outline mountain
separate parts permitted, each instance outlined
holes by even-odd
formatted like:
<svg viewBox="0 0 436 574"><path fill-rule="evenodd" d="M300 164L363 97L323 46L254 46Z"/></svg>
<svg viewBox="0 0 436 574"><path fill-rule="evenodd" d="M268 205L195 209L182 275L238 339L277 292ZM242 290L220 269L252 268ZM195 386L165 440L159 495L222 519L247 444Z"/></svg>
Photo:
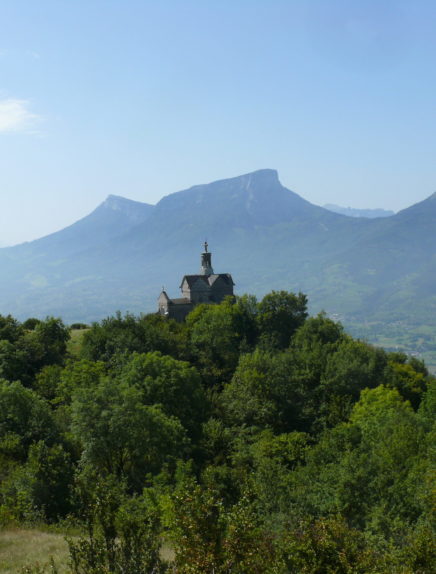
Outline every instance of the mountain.
<svg viewBox="0 0 436 574"><path fill-rule="evenodd" d="M122 235L134 226L146 221L152 212L154 206L113 195L109 195L106 200L87 216L67 227L59 231L39 239L13 247L10 252L17 256L27 257L37 255L54 256L58 255L62 257L82 251L95 248Z"/></svg>
<svg viewBox="0 0 436 574"><path fill-rule="evenodd" d="M248 292L261 296L272 289L300 290L308 294L312 311L324 310L339 317L347 325L367 325L370 338L375 337L380 329L401 324L402 332L423 327L422 337L434 335L436 324L436 233L436 194L392 216L374 219L349 217L312 204L281 185L276 170L265 169L237 177L197 186L167 196L154 206L111 196L90 215L63 230L38 240L13 247L0 249L0 314L10 313L20 318L49 315L62 316L67 322L96 320L120 310L138 313L154 311L163 284L171 297L177 297L180 280L184 274L198 272L201 245L206 238L212 250L215 272L230 272L236 283L236 293Z"/></svg>
<svg viewBox="0 0 436 574"><path fill-rule="evenodd" d="M69 319L76 316L85 316L89 313L92 318L97 318L98 313L93 312L93 305L90 300L98 300L93 290L92 282L96 277L92 269L92 263L84 269L78 260L86 253L90 254L88 260L93 261L93 254L106 245L114 241L133 227L145 221L153 210L154 206L116 196L109 195L105 201L87 216L62 230L37 240L10 247L0 249L0 313L11 313L18 317L54 315ZM101 312L106 313L107 308L103 306ZM85 291L82 283L86 284Z"/></svg>
<svg viewBox="0 0 436 574"><path fill-rule="evenodd" d="M323 207L328 210L337 213L353 217L377 218L384 217L389 217L395 214L392 210L379 209L362 209L347 207L342 207L335 204L325 204Z"/></svg>

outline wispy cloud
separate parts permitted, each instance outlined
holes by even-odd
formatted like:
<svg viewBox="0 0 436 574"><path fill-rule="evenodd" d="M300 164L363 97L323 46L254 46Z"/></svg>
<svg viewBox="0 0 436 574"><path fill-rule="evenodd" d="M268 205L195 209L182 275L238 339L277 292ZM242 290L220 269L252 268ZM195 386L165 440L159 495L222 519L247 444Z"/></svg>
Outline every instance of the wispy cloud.
<svg viewBox="0 0 436 574"><path fill-rule="evenodd" d="M36 51L32 51L28 50L26 53L27 56L33 60L39 60L41 57L40 53Z"/></svg>
<svg viewBox="0 0 436 574"><path fill-rule="evenodd" d="M35 133L35 129L36 123L42 119L40 116L30 111L30 103L26 100L9 98L5 99L0 99L0 133L15 132Z"/></svg>

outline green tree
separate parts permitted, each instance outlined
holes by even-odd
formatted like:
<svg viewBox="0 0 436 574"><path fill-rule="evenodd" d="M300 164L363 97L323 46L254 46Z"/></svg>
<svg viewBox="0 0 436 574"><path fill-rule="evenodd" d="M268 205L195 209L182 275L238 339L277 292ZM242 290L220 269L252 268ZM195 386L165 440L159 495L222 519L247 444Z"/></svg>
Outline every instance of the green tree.
<svg viewBox="0 0 436 574"><path fill-rule="evenodd" d="M0 378L12 381L19 380L25 383L29 380L28 375L28 360L27 353L23 350L17 347L16 343L12 343L8 339L0 340Z"/></svg>
<svg viewBox="0 0 436 574"><path fill-rule="evenodd" d="M269 427L278 432L285 432L300 429L301 423L301 412L303 401L295 376L295 360L292 354L287 352L274 354L256 349L254 353L241 356L238 366L230 383L225 386L221 395L220 400L225 421L232 426L247 426L261 429Z"/></svg>
<svg viewBox="0 0 436 574"><path fill-rule="evenodd" d="M169 356L164 356L158 351L151 353L143 354L133 353L117 377L129 385L134 386L141 391L142 401L145 405L159 404L165 414L177 417L192 437L198 437L201 427L207 415L209 407L201 382L200 376L196 369L186 362L177 360Z"/></svg>
<svg viewBox="0 0 436 574"><path fill-rule="evenodd" d="M74 394L81 389L87 389L95 387L104 379L107 373L106 365L100 361L91 361L83 359L82 360L68 361L60 374L56 389L56 396L53 402L58 405L61 404L71 404ZM37 382L39 385L42 377L37 377Z"/></svg>
<svg viewBox="0 0 436 574"><path fill-rule="evenodd" d="M308 315L307 310L307 296L302 293L295 294L284 291L274 291L264 296L258 305L258 310L257 321L259 329L261 343L265 348L276 350L285 349L289 346L292 336L295 332L305 321Z"/></svg>
<svg viewBox="0 0 436 574"><path fill-rule="evenodd" d="M387 359L385 352L368 344L346 337L337 348L336 352L331 354L327 358L325 370L321 377L318 409L320 413L320 420L324 425L332 426L347 419L355 402L359 399L360 394L363 389L376 387L384 382Z"/></svg>
<svg viewBox="0 0 436 574"><path fill-rule="evenodd" d="M148 574L152 572L156 574L163 571L160 557L161 535L157 505L151 492L147 490L140 496L131 497L126 494L125 485L112 475L102 476L94 469L85 466L77 477L76 493L81 511L80 515L87 527L87 536L68 540L72 574L122 574L127 573Z"/></svg>
<svg viewBox="0 0 436 574"><path fill-rule="evenodd" d="M44 365L57 364L63 364L66 355L67 343L70 337L69 329L63 323L61 319L51 317L47 317L44 321L40 321L32 331L27 331L19 341L19 347L28 352L28 359L34 372L39 371Z"/></svg>
<svg viewBox="0 0 436 574"><path fill-rule="evenodd" d="M30 445L28 460L24 465L18 466L3 484L1 488L2 499L4 504L18 520L44 519L45 521L52 522L66 516L71 509L71 500L70 495L73 479L74 468L70 457L60 444L49 447L44 442L40 441Z"/></svg>
<svg viewBox="0 0 436 574"><path fill-rule="evenodd" d="M0 341L3 340L9 341L10 343L14 343L22 336L23 332L23 327L15 318L10 315L5 316L0 314Z"/></svg>
<svg viewBox="0 0 436 574"><path fill-rule="evenodd" d="M0 452L19 461L26 461L28 450L32 443L42 441L50 446L58 439L58 433L49 405L33 391L24 387L20 382L0 381Z"/></svg>
<svg viewBox="0 0 436 574"><path fill-rule="evenodd" d="M385 376L385 383L388 387L397 389L404 398L404 399L409 400L415 410L417 410L424 392L426 391L427 385L432 379L423 363L415 358L409 358L405 355L400 353L393 353L388 355L388 363Z"/></svg>
<svg viewBox="0 0 436 574"><path fill-rule="evenodd" d="M135 387L112 380L104 380L94 387L78 390L72 403L72 435L83 444L82 462L92 464L104 474L111 474L120 479L126 478L131 488L138 490L143 486L148 473L154 474L160 471L163 464L185 455L187 444L184 430L178 419L165 415L159 406L151 406L143 404L141 391Z"/></svg>
<svg viewBox="0 0 436 574"><path fill-rule="evenodd" d="M403 401L398 392L380 386L362 391L361 398L353 408L349 423L344 423L324 432L316 445L307 451L306 464L298 468L292 476L293 489L292 500L288 501L295 514L321 516L342 515L352 527L366 530L388 539L421 519L425 514L426 494L423 490L428 470L425 430L409 403Z"/></svg>
<svg viewBox="0 0 436 574"><path fill-rule="evenodd" d="M324 518L313 521L306 520L300 522L297 527L289 529L281 538L278 544L278 561L281 565L280 572L307 574L391 574L400 570L392 570L392 562L386 570L382 565L377 553L369 547L363 534L355 529L349 528L345 521L337 518Z"/></svg>
<svg viewBox="0 0 436 574"><path fill-rule="evenodd" d="M222 303L215 305L203 304L196 307L188 316L186 320L195 361L198 365L204 379L208 386L219 385L230 379L238 362L241 346L246 344L246 314L239 306L234 304L233 299L227 297Z"/></svg>
<svg viewBox="0 0 436 574"><path fill-rule="evenodd" d="M88 331L84 334L82 344L82 354L83 358L94 361L102 361L107 363L116 364L120 357L127 356L133 352L143 353L158 351L179 358L187 358L187 339L185 326L173 320L168 320L156 314L147 315L139 317L129 314L122 316L119 311L115 316L109 317L98 323L94 323Z"/></svg>

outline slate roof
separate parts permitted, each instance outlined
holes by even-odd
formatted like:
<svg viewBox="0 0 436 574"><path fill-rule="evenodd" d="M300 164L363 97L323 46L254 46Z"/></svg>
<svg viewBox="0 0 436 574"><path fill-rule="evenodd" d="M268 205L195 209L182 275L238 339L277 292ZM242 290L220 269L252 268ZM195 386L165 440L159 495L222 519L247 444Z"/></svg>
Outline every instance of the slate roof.
<svg viewBox="0 0 436 574"><path fill-rule="evenodd" d="M180 287L182 287L184 281L186 280L190 288L196 281L200 279L205 283L210 286L214 284L217 279L220 278L224 280L228 284L235 285L230 274L226 273L227 274L220 274L204 275L200 274L192 275L185 275L182 280Z"/></svg>
<svg viewBox="0 0 436 574"><path fill-rule="evenodd" d="M220 278L222 279L228 284L234 285L233 279L232 278L230 274L226 273L227 274L214 274L209 276L209 284L212 285L216 280Z"/></svg>
<svg viewBox="0 0 436 574"><path fill-rule="evenodd" d="M198 275L185 275L182 279L182 281L180 286L180 288L185 280L186 280L188 284L189 287L193 287L192 286L196 281L200 279L201 280L208 285L209 285L208 278L208 276L204 275L196 274Z"/></svg>

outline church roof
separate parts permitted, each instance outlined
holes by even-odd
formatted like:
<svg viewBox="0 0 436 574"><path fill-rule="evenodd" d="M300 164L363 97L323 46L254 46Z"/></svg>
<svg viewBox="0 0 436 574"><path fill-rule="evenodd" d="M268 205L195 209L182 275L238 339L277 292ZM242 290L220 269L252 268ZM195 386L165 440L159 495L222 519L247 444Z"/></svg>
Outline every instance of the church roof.
<svg viewBox="0 0 436 574"><path fill-rule="evenodd" d="M180 288L185 280L186 280L190 288L193 284L200 279L201 280L208 285L209 285L208 279L208 275L203 275L197 274L195 275L186 275L182 278L182 282L180 286Z"/></svg>
<svg viewBox="0 0 436 574"><path fill-rule="evenodd" d="M171 304L178 305L186 305L191 304L191 301L187 298L174 298L176 299L171 299L169 300Z"/></svg>
<svg viewBox="0 0 436 574"><path fill-rule="evenodd" d="M220 274L215 274L211 275L208 277L210 285L214 284L217 279L223 279L227 284L231 284L234 285L234 283L231 275L227 273L224 273Z"/></svg>
<svg viewBox="0 0 436 574"><path fill-rule="evenodd" d="M228 284L234 285L231 275L227 273L222 274L202 275L201 274L191 275L185 275L182 280L180 287L182 287L184 281L186 280L189 287L193 287L191 286L200 279L206 284L210 286L214 284L216 280L220 278L224 280Z"/></svg>

